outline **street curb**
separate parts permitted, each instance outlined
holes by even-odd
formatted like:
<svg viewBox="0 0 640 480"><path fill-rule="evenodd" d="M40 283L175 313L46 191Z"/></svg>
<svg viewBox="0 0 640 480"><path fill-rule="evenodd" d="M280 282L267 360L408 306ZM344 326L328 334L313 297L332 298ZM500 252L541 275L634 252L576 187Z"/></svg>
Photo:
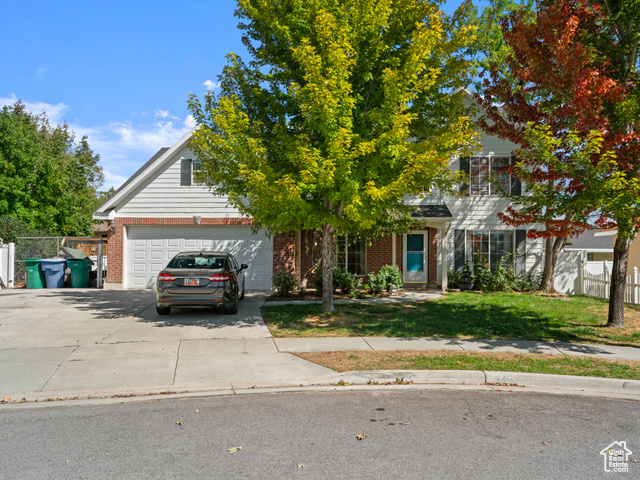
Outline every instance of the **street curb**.
<svg viewBox="0 0 640 480"><path fill-rule="evenodd" d="M365 391L373 389L395 390L402 389L470 389L490 391L531 392L595 396L640 401L640 381L619 379L512 372L453 370L382 370L378 371L352 371L332 374L311 379L261 382L236 382L211 384L154 386L114 389L38 392L11 394L12 398L7 404L0 404L0 409L36 408L113 403L121 403L180 398L191 398L254 394L269 394L324 391L347 391L352 390Z"/></svg>

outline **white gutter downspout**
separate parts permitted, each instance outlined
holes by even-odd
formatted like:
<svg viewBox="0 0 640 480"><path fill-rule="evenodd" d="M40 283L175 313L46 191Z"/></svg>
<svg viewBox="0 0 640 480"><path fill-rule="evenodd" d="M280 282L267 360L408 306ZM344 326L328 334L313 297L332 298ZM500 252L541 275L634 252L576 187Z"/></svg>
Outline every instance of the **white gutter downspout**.
<svg viewBox="0 0 640 480"><path fill-rule="evenodd" d="M448 235L451 226L451 222L446 222L446 229L444 228L440 230L441 236L441 291L446 292L448 288L448 278L447 259L448 255L447 250L447 243L446 239Z"/></svg>

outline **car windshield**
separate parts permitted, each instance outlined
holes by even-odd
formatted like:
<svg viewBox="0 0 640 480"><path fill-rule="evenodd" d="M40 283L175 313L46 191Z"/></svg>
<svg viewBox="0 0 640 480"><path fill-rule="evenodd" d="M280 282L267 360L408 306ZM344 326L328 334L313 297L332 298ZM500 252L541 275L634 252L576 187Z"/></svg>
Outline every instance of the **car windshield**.
<svg viewBox="0 0 640 480"><path fill-rule="evenodd" d="M173 258L168 267L178 269L196 269L200 268L205 269L215 269L224 268L226 264L226 256L198 255L190 255L188 256L180 256Z"/></svg>

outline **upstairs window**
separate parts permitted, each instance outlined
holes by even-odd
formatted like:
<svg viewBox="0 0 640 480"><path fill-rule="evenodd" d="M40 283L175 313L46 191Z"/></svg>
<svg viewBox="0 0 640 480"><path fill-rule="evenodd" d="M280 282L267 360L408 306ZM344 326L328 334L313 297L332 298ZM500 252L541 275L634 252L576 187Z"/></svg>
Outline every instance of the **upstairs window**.
<svg viewBox="0 0 640 480"><path fill-rule="evenodd" d="M503 173L501 170L505 167L509 166L511 162L511 157L470 157L470 187L469 191L471 195L492 195L497 194L501 191L492 183L496 178L500 185L507 193L511 193L511 175Z"/></svg>
<svg viewBox="0 0 640 480"><path fill-rule="evenodd" d="M202 166L202 161L198 159L188 159L182 158L180 166L180 186L189 186L193 185L198 184L194 176L194 172L200 170Z"/></svg>
<svg viewBox="0 0 640 480"><path fill-rule="evenodd" d="M483 156L481 157L465 157L460 159L460 170L469 176L469 184L464 184L460 189L473 196L479 196L500 195L501 189L510 194L517 195L521 195L521 185L519 180L513 176L504 172L504 168L509 166L516 158L509 156L494 157L492 156Z"/></svg>

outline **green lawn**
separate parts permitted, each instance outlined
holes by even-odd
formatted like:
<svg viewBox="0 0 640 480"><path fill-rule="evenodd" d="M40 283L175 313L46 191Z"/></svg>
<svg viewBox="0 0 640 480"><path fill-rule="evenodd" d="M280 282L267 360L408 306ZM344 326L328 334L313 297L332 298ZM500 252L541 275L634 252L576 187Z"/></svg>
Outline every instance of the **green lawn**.
<svg viewBox="0 0 640 480"><path fill-rule="evenodd" d="M425 352L399 351L384 352L376 351L359 351L355 352L313 352L295 353L302 358L340 372L356 370L458 370L501 371L586 376L640 380L640 362L601 359L586 357L573 357L557 355L504 353L495 353L436 351Z"/></svg>
<svg viewBox="0 0 640 480"><path fill-rule="evenodd" d="M518 339L583 343L597 343L640 346L640 311L635 308L626 308L626 327L621 329L606 329L607 303L601 300L584 297L552 298L533 295L513 294L488 294L450 293L438 300L411 304L388 305L344 304L337 305L334 314L323 314L320 305L263 306L263 316L274 337L363 336L420 337L455 337L501 339Z"/></svg>

